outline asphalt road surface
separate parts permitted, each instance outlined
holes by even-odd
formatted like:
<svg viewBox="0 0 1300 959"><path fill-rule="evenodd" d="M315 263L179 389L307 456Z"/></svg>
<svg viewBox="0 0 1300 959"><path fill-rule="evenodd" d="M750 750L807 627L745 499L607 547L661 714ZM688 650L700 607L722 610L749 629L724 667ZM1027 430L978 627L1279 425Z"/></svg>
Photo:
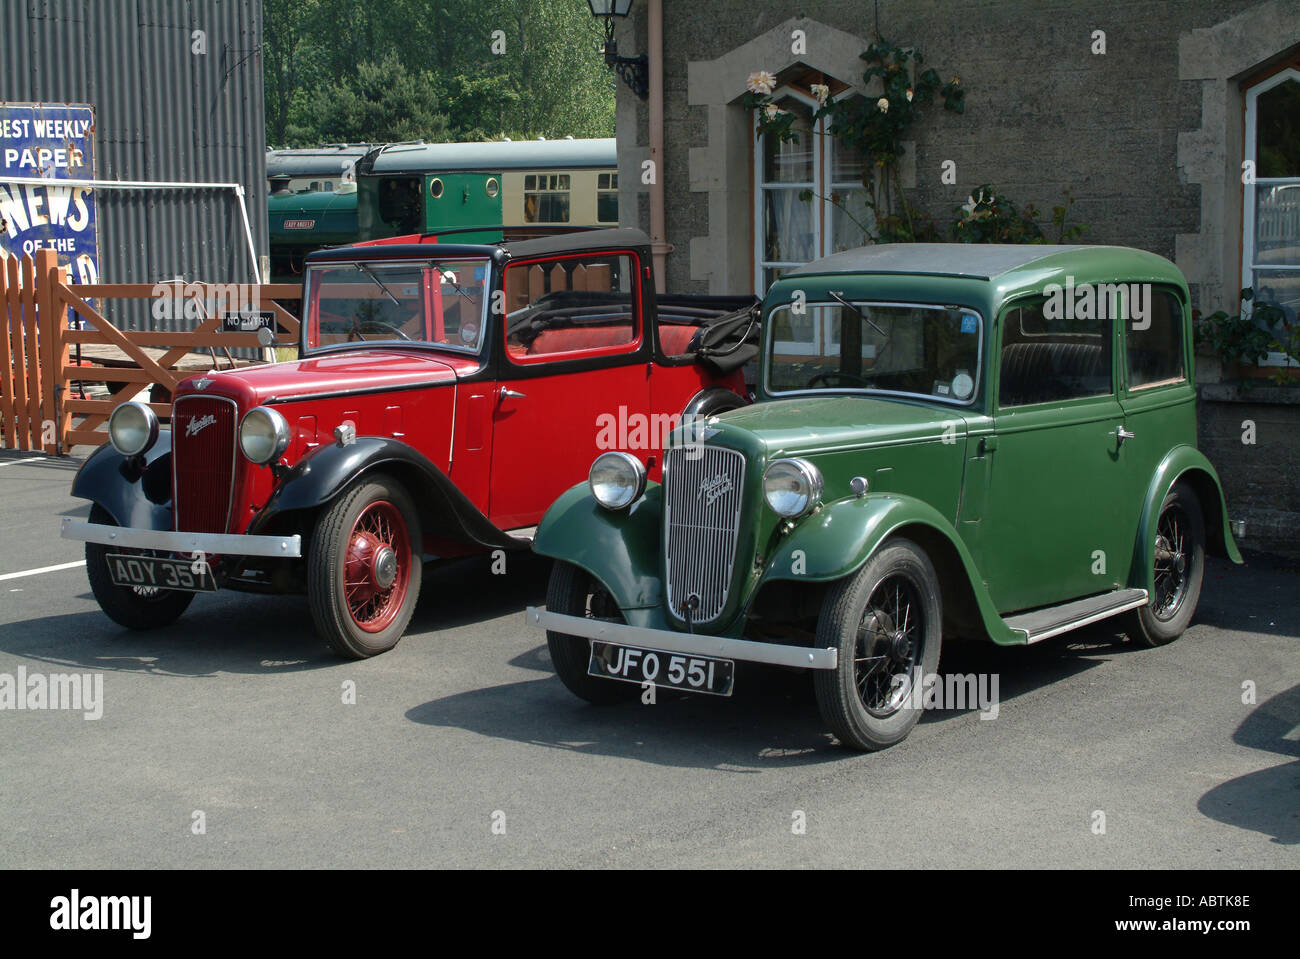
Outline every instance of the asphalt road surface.
<svg viewBox="0 0 1300 959"><path fill-rule="evenodd" d="M487 559L429 568L412 627L396 650L367 662L341 662L314 636L305 599L223 593L199 597L176 626L136 634L114 625L97 609L81 566L11 575L80 561L81 545L57 537L60 516L86 517L88 505L67 495L77 462L0 452L0 674L102 674L102 719L71 711L0 710L0 867L803 867L1282 867L1300 865L1300 570L1256 555L1243 568L1211 560L1195 624L1178 642L1158 650L1137 650L1104 624L1020 650L973 646L944 649L944 672L997 674L1000 700L994 720L973 709L930 712L903 744L878 754L852 754L837 747L821 726L806 675L742 667L732 699L659 695L657 704L594 708L572 698L551 672L543 634L523 625L523 607L543 602L548 564L535 557L512 558L505 576L493 576Z"/></svg>

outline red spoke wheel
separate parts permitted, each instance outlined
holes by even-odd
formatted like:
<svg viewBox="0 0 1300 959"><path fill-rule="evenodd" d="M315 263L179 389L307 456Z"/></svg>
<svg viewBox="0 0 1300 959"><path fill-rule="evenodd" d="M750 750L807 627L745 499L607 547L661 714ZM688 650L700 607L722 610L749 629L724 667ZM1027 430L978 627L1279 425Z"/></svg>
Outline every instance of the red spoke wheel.
<svg viewBox="0 0 1300 959"><path fill-rule="evenodd" d="M418 516L406 489L388 476L365 477L340 495L320 514L308 556L308 597L317 629L338 654L352 658L366 658L395 647L408 625L418 597L422 571L422 552Z"/></svg>

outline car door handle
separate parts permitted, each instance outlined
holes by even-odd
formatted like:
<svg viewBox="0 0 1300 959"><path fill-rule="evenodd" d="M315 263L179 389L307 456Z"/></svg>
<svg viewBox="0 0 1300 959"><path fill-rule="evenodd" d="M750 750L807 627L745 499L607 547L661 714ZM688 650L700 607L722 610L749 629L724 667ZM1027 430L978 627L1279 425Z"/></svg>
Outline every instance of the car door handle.
<svg viewBox="0 0 1300 959"><path fill-rule="evenodd" d="M1125 440L1134 439L1136 434L1125 429L1125 428L1121 426L1117 428L1116 433L1118 444L1122 445Z"/></svg>
<svg viewBox="0 0 1300 959"><path fill-rule="evenodd" d="M509 398L521 399L527 397L524 393L509 389L505 387L501 387L499 394L499 398L502 400Z"/></svg>

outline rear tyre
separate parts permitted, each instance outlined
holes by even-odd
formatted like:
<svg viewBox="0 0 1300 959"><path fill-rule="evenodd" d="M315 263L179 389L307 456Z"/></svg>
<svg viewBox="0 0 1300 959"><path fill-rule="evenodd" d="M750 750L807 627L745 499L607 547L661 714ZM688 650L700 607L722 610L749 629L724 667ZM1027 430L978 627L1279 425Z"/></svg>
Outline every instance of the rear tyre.
<svg viewBox="0 0 1300 959"><path fill-rule="evenodd" d="M150 551L127 550L102 544L86 543L85 554L87 573L92 592L105 614L115 622L130 629L147 630L170 625L183 614L193 599L194 593L158 588L121 586L114 583L109 572L107 557L110 552L149 554ZM118 525L107 511L96 503L90 510L89 520L92 524L114 526Z"/></svg>
<svg viewBox="0 0 1300 959"><path fill-rule="evenodd" d="M589 639L547 630L547 645L556 673L566 687L575 695L593 704L604 705L628 701L638 696L639 688L636 684L592 676L587 673L590 653ZM548 584L546 604L548 611L567 615L608 620L619 623L625 622L619 608L606 588L597 580L576 566L562 561L555 561Z"/></svg>
<svg viewBox="0 0 1300 959"><path fill-rule="evenodd" d="M355 659L368 658L393 648L403 635L414 611L422 580L422 541L418 515L408 492L390 476L363 477L338 496L319 514L308 556L308 600L317 631L338 655Z"/></svg>
<svg viewBox="0 0 1300 959"><path fill-rule="evenodd" d="M814 672L815 695L824 721L845 747L856 750L879 750L895 744L907 736L922 714L922 685L925 678L937 672L941 642L940 590L934 567L921 548L909 540L897 539L883 547L854 575L839 582L826 594L818 624L817 646L838 648L838 667Z"/></svg>
<svg viewBox="0 0 1300 959"><path fill-rule="evenodd" d="M1124 630L1134 642L1149 647L1165 645L1178 638L1186 629L1196 609L1203 580L1205 556L1205 535L1204 520L1199 500L1193 490L1185 484L1176 484L1163 501L1157 525L1153 555L1154 591L1149 604L1125 615Z"/></svg>

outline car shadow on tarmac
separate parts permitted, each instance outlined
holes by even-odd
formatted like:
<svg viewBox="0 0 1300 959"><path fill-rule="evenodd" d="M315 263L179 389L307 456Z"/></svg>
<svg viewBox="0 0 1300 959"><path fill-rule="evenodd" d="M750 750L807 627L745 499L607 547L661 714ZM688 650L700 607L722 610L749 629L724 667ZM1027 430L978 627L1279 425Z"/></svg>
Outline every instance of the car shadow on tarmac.
<svg viewBox="0 0 1300 959"><path fill-rule="evenodd" d="M414 723L462 729L490 737L541 747L635 759L656 764L716 769L744 774L775 766L793 766L843 760L859 754L839 748L819 717L810 673L738 662L733 697L691 695L658 688L652 708L637 699L615 706L591 706L570 694L552 672L549 654L544 643L513 658L510 665L542 674L546 677L467 691L419 705L405 714ZM1030 648L1003 649L982 644L957 645L941 666L940 679L952 672L999 674L998 704L1087 671L1128 648L1112 631L1093 628ZM980 710L974 702L965 708L927 711L921 724L948 723Z"/></svg>
<svg viewBox="0 0 1300 959"><path fill-rule="evenodd" d="M1281 756L1297 758L1294 762L1273 765L1222 783L1203 795L1197 805L1202 814L1225 824L1267 835L1273 842L1285 845L1300 845L1300 740L1293 738L1300 727L1300 686L1294 686L1255 707L1233 734L1233 743Z"/></svg>

